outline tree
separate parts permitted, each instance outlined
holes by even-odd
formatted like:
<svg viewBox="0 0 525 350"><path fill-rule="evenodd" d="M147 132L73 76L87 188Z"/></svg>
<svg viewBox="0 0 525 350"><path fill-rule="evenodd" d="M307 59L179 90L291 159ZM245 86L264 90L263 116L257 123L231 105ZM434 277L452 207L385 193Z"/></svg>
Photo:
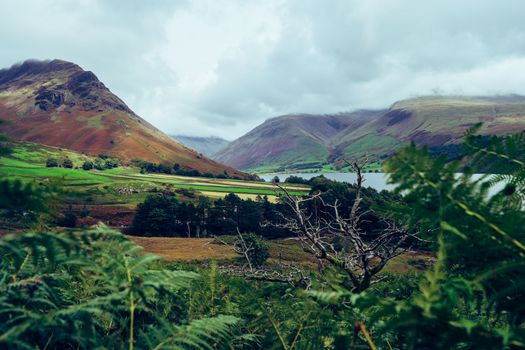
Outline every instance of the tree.
<svg viewBox="0 0 525 350"><path fill-rule="evenodd" d="M286 188L278 185L282 193L283 198L293 213L291 217L284 218L285 222L279 225L295 233L301 242L305 251L311 253L320 261L326 261L337 269L342 271L348 277L352 292L361 292L380 280L377 276L390 260L406 250L406 244L417 235L408 233L391 220L383 219L383 229L373 237L367 236L367 232L362 227L363 216L371 210L362 211L362 198L363 186L362 166L356 162L349 164L357 175L355 186L355 197L351 206L347 211L348 215L343 215L338 198L331 203L324 200L321 192L302 198L290 195ZM337 238L345 244L334 245L334 238Z"/></svg>
<svg viewBox="0 0 525 350"><path fill-rule="evenodd" d="M62 167L65 168L69 168L69 169L73 168L73 163L70 158L65 158L62 163Z"/></svg>
<svg viewBox="0 0 525 350"><path fill-rule="evenodd" d="M106 169L108 169L117 168L120 164L118 159L112 158L108 158L106 159L104 164Z"/></svg>
<svg viewBox="0 0 525 350"><path fill-rule="evenodd" d="M272 179L272 183L280 183L280 180L278 176L277 175Z"/></svg>
<svg viewBox="0 0 525 350"><path fill-rule="evenodd" d="M92 170L94 167L94 165L92 161L85 161L82 166L83 170Z"/></svg>
<svg viewBox="0 0 525 350"><path fill-rule="evenodd" d="M54 158L48 158L46 162L46 167L58 167L58 161Z"/></svg>
<svg viewBox="0 0 525 350"><path fill-rule="evenodd" d="M148 196L144 202L138 205L130 230L135 234L146 235L163 235L165 236L172 235L182 228L177 224L179 203L178 199L176 197L168 195L154 195L152 196Z"/></svg>
<svg viewBox="0 0 525 350"><path fill-rule="evenodd" d="M95 169L100 170L104 170L106 169L106 165L105 160L104 160L101 158L96 158L93 163L94 170Z"/></svg>
<svg viewBox="0 0 525 350"><path fill-rule="evenodd" d="M0 156L4 156L8 155L12 153L12 148L5 144L4 143L9 140L8 139L5 135L1 135L0 133ZM6 123L6 121L0 119L0 126Z"/></svg>
<svg viewBox="0 0 525 350"><path fill-rule="evenodd" d="M367 292L357 296L350 292L327 293L321 292L317 295L325 301L331 298L333 303L343 303L343 298L352 298L352 307L366 311L377 344L385 348L391 348L390 344L394 344L397 349L521 349L525 348L525 251L525 210L525 134L489 138L475 135L475 127L466 134L463 154L453 162L447 154L435 157L427 147L419 148L413 144L401 150L385 163L390 182L396 186L395 191L404 197L405 205L390 208L392 216L406 225L408 231L421 231L432 241L437 253L437 260L419 283L419 288L406 298L398 299L380 297ZM480 177L473 175L473 169L481 169L490 172Z"/></svg>
<svg viewBox="0 0 525 350"><path fill-rule="evenodd" d="M76 227L77 221L77 217L73 212L71 206L70 206L66 212L60 217L58 219L56 223L59 226L65 227L72 228Z"/></svg>
<svg viewBox="0 0 525 350"><path fill-rule="evenodd" d="M243 234L238 230L238 235L234 245L236 252L244 256L247 262L250 271L261 268L269 256L269 252L268 245L259 237L252 233L247 234Z"/></svg>
<svg viewBox="0 0 525 350"><path fill-rule="evenodd" d="M310 181L299 176L292 175L288 177L285 180L286 183L297 184L303 184L307 185L311 182Z"/></svg>

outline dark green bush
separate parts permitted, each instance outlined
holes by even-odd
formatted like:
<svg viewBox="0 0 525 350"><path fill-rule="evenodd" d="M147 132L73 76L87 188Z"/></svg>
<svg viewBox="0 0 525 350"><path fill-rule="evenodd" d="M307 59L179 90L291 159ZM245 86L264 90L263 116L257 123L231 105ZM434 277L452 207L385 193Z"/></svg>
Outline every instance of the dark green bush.
<svg viewBox="0 0 525 350"><path fill-rule="evenodd" d="M78 218L77 217L73 212L71 208L69 208L65 213L58 218L56 223L57 225L58 226L72 228L76 227L77 222Z"/></svg>
<svg viewBox="0 0 525 350"><path fill-rule="evenodd" d="M243 254L247 254L247 257L254 268L259 268L263 266L263 265L269 257L269 249L267 243L263 239L256 235L252 233L247 233L238 238L235 242L236 249L243 252Z"/></svg>
<svg viewBox="0 0 525 350"><path fill-rule="evenodd" d="M73 168L73 163L70 158L65 158L62 163L62 167L64 168L68 168L69 169Z"/></svg>
<svg viewBox="0 0 525 350"><path fill-rule="evenodd" d="M58 161L54 158L48 158L46 161L46 167L57 167L59 166Z"/></svg>
<svg viewBox="0 0 525 350"><path fill-rule="evenodd" d="M82 166L83 170L92 170L94 167L94 165L92 161L85 161Z"/></svg>

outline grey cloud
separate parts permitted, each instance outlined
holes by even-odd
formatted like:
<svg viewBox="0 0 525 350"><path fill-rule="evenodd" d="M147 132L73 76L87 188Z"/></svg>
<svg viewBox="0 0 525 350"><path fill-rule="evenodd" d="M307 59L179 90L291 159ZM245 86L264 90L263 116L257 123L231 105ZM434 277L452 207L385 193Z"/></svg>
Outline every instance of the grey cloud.
<svg viewBox="0 0 525 350"><path fill-rule="evenodd" d="M290 0L242 1L238 0L136 1L85 0L72 2L63 0L43 1L17 0L4 5L0 15L1 67L29 58L60 58L73 61L92 71L139 114L170 134L219 135L230 139L239 136L267 118L280 114L301 112L312 113L335 112L367 107L386 107L397 99L440 91L444 93L484 94L497 93L525 93L525 23L522 19L525 3L519 0L486 1L472 0L455 1L379 0Z"/></svg>

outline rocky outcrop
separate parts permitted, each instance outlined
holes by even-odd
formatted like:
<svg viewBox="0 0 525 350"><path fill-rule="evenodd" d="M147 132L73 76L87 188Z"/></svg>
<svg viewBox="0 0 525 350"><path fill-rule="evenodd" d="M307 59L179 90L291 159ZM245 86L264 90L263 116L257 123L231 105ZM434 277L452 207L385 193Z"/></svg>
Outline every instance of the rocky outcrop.
<svg viewBox="0 0 525 350"><path fill-rule="evenodd" d="M39 91L38 95L35 98L35 105L39 107L42 111L49 111L54 108L61 106L64 102L65 97L63 92L55 90L44 90Z"/></svg>

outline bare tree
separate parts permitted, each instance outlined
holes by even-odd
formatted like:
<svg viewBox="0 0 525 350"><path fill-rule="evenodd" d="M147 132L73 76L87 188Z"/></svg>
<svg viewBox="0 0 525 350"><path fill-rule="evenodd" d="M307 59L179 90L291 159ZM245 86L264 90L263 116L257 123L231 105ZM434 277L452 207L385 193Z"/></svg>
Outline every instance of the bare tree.
<svg viewBox="0 0 525 350"><path fill-rule="evenodd" d="M240 231L238 227L237 226L237 231L239 239L238 240L238 244L235 244L234 247L235 252L240 255L243 255L247 262L248 266L249 272L253 272L254 271L254 267L251 260L250 255L251 251L255 250L254 249L253 242L247 243L243 235Z"/></svg>
<svg viewBox="0 0 525 350"><path fill-rule="evenodd" d="M356 162L348 163L357 176L355 184L356 195L348 217L342 217L340 213L340 204L338 200L333 203L325 203L321 192L308 197L299 197L291 195L284 186L274 184L280 188L280 195L292 210L292 217L283 217L283 223L278 226L288 229L296 234L304 250L315 256L320 262L326 261L335 267L345 272L351 282L351 291L360 292L382 279L376 276L391 259L400 254L407 249L407 241L416 235L408 233L390 220L383 219L385 228L377 235L368 238L360 225L363 221L363 216L369 212L361 210L363 178L361 165ZM316 202L321 204L322 215L307 208L308 202ZM343 249L336 247L335 238L349 244L349 249Z"/></svg>
<svg viewBox="0 0 525 350"><path fill-rule="evenodd" d="M286 283L294 287L299 287L307 289L311 288L311 281L307 273L297 266L286 264L280 261L278 265L270 268L266 268L259 266L253 261L251 252L255 249L253 241L251 242L245 238L237 227L238 238L233 245L234 251L245 258L247 264L242 266L234 265L224 265L219 267L222 272L231 275L236 275L251 280L270 282ZM226 245L230 245L226 242L215 236L215 240Z"/></svg>

